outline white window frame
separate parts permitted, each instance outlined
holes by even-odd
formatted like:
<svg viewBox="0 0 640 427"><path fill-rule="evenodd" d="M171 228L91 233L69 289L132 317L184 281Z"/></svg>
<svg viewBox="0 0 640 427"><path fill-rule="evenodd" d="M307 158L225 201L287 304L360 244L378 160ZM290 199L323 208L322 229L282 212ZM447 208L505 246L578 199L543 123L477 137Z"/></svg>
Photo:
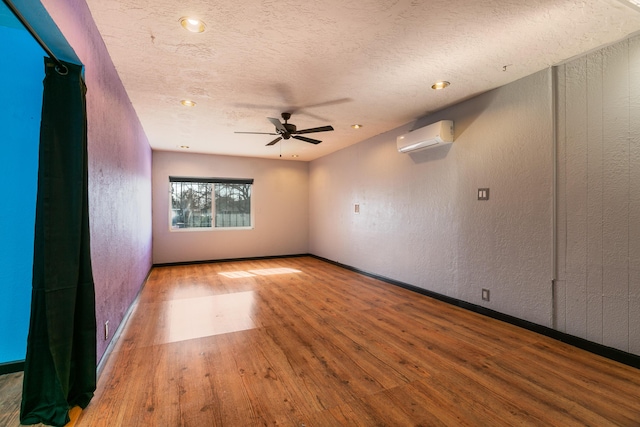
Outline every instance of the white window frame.
<svg viewBox="0 0 640 427"><path fill-rule="evenodd" d="M169 197L169 224L168 224L170 231L175 232L215 231L245 230L254 229L255 225L254 211L252 202L253 194L253 179L227 178L181 177L170 176L168 189ZM172 191L173 184L178 182L193 184L206 184L210 185L209 202L211 206L209 215L210 226L179 227L175 227L175 219L176 215L174 211ZM224 215L216 212L216 194L215 186L221 184L245 184L250 185L249 190L249 225L235 226L215 226L219 215Z"/></svg>

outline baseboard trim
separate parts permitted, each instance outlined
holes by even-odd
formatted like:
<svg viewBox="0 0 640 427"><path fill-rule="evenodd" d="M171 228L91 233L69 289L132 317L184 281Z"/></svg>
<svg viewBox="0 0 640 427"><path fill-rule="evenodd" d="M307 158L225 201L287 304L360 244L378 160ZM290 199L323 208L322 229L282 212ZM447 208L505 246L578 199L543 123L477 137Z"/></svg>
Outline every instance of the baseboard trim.
<svg viewBox="0 0 640 427"><path fill-rule="evenodd" d="M430 297L453 305L462 308L496 319L548 337L635 368L640 369L640 356L600 344L581 338L544 326L458 299L444 295L396 280L369 272L315 255L309 254L312 257L351 271Z"/></svg>
<svg viewBox="0 0 640 427"><path fill-rule="evenodd" d="M205 260L162 263L153 264L153 268L158 267L178 266L187 265L203 264L216 263L233 262L248 261L255 261L275 259L294 258L298 257L313 256L313 255L304 253L306 254L279 255L273 256L247 257Z"/></svg>
<svg viewBox="0 0 640 427"><path fill-rule="evenodd" d="M141 292L148 280L153 268L153 265L149 270L133 302L131 303L120 324L114 333L111 341L110 342L96 367L97 377L99 377L109 356L130 316L139 298ZM0 375L1 375L24 371L25 360L4 363L0 363Z"/></svg>
<svg viewBox="0 0 640 427"><path fill-rule="evenodd" d="M0 363L0 375L15 373L24 371L25 360L20 360L18 361Z"/></svg>
<svg viewBox="0 0 640 427"><path fill-rule="evenodd" d="M157 267L227 262L232 261L249 261L300 257L309 256L328 263L417 293L496 319L551 338L635 368L640 369L640 356L600 344L509 315L474 304L424 289L407 283L369 272L319 256L312 254L298 254L292 255L253 257L184 262L153 264L146 277L136 297L127 310L111 341L97 366L97 373L99 377L109 356L121 334L138 301L141 292L148 280L152 270ZM0 375L24 371L25 360L10 362L0 363Z"/></svg>
<svg viewBox="0 0 640 427"><path fill-rule="evenodd" d="M134 309L138 302L142 291L146 285L153 269L153 265L149 270L138 291L136 296L129 306L123 317L123 318L113 334L112 338L99 361L96 368L97 378L99 378L103 371L105 365L120 337Z"/></svg>

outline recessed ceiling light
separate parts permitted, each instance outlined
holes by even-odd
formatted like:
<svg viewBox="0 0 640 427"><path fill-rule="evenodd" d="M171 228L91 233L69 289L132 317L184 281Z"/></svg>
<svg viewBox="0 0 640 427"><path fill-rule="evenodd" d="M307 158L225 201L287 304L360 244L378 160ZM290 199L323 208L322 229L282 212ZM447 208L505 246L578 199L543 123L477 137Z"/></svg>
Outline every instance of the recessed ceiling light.
<svg viewBox="0 0 640 427"><path fill-rule="evenodd" d="M640 0L619 0L623 3L630 7L636 11L640 11Z"/></svg>
<svg viewBox="0 0 640 427"><path fill-rule="evenodd" d="M190 100L181 100L181 104L184 106L191 107L195 106L196 104L194 101Z"/></svg>
<svg viewBox="0 0 640 427"><path fill-rule="evenodd" d="M198 19L186 17L180 18L180 23L183 28L191 32L196 33L201 33L205 31L205 26L204 22Z"/></svg>
<svg viewBox="0 0 640 427"><path fill-rule="evenodd" d="M361 124L354 124L350 126L355 129L359 129L363 127Z"/></svg>
<svg viewBox="0 0 640 427"><path fill-rule="evenodd" d="M181 145L177 147L180 147L178 148L184 149L188 149L191 147L187 145Z"/></svg>
<svg viewBox="0 0 640 427"><path fill-rule="evenodd" d="M294 158L298 158L300 156L296 154L294 154L290 157Z"/></svg>
<svg viewBox="0 0 640 427"><path fill-rule="evenodd" d="M432 89L436 90L440 90L445 88L449 86L451 84L447 81L438 81L431 86Z"/></svg>

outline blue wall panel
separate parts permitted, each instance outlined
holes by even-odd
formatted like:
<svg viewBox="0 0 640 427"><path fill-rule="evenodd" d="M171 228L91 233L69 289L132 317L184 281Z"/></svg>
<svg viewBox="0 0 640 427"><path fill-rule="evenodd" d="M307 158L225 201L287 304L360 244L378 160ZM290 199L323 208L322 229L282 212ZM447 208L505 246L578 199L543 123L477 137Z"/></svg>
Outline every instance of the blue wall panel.
<svg viewBox="0 0 640 427"><path fill-rule="evenodd" d="M39 135L42 100L42 83L44 76L43 51L25 30L0 25L0 115L0 131L2 135L2 152L0 159L0 363L24 360L26 353L26 342L29 324L37 179Z"/></svg>

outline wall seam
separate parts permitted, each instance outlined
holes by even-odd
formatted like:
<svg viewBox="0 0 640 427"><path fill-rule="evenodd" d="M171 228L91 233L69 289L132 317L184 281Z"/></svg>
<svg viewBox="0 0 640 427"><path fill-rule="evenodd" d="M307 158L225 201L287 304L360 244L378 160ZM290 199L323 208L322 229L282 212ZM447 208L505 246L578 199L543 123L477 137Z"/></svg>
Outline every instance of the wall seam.
<svg viewBox="0 0 640 427"><path fill-rule="evenodd" d="M628 205L627 212L627 290L626 294L627 298L627 351L631 350L631 300L630 296L631 278L631 267L630 263L631 257L631 222L632 218L631 213L631 184L632 165L631 161L632 157L631 136L631 76L632 72L631 68L630 43L629 37L626 42L627 58L627 78L629 98L628 99L628 126L627 133L628 155L628 171L627 201Z"/></svg>
<svg viewBox="0 0 640 427"><path fill-rule="evenodd" d="M568 220L567 197L567 170L568 166L567 161L567 89L568 85L567 76L567 67L565 64L564 69L564 78L563 115L564 122L563 131L563 141L564 147L563 160L564 164L563 168L564 172L563 182L564 188L563 194L565 199L564 204L564 216L563 220L564 226L564 253L563 257L564 263L563 267L564 287L564 324L563 328L565 333L567 330L567 303L568 299L567 290L567 285L568 281L567 274L568 244Z"/></svg>
<svg viewBox="0 0 640 427"><path fill-rule="evenodd" d="M558 66L551 67L552 74L551 79L552 113L553 150L552 159L553 157L552 186L552 271L551 294L551 325L553 329L557 329L557 301L556 294L557 290L558 268L558 256L557 252L558 240L558 234L557 230L558 226L557 214L558 208L558 190L557 192L558 180L557 178L558 172L558 111L559 107L558 102Z"/></svg>
<svg viewBox="0 0 640 427"><path fill-rule="evenodd" d="M604 343L604 271L605 259L604 243L605 239L604 230L604 169L605 164L604 157L604 115L605 115L603 106L605 101L605 93L604 89L605 85L604 72L604 50L601 50L599 55L600 57L600 65L599 69L601 73L601 102L600 100L601 110L600 143L602 152L600 170L602 171L601 180L601 185L602 189L601 193L600 210L600 230L602 246L601 255L601 268L600 293L601 305L600 303L601 316L600 329L601 327L600 343Z"/></svg>
<svg viewBox="0 0 640 427"><path fill-rule="evenodd" d="M589 182L590 184L589 175L589 144L590 138L589 127L587 124L586 129L586 139L585 143L586 149L586 213L585 222L586 246L585 250L586 258L584 267L585 273L585 334L587 338L589 335L589 261L590 257L589 230L590 232L589 221L590 191ZM589 104L589 54L585 58L584 74L585 72L585 104L586 112L585 122L588 123L590 105Z"/></svg>

